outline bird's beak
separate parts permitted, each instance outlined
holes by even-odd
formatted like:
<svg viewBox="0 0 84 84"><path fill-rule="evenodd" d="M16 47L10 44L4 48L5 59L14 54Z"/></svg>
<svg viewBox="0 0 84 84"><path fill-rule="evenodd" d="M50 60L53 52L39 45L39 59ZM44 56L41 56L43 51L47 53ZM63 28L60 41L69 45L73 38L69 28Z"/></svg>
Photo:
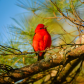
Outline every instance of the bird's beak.
<svg viewBox="0 0 84 84"><path fill-rule="evenodd" d="M44 26L44 30L45 29L49 26Z"/></svg>

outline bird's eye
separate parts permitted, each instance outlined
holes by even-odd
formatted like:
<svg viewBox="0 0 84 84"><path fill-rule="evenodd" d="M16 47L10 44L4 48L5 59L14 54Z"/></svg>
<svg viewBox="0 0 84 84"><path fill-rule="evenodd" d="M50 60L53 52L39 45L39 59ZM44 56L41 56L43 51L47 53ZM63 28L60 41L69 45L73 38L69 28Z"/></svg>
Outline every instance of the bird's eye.
<svg viewBox="0 0 84 84"><path fill-rule="evenodd" d="M44 28L39 28L42 29Z"/></svg>

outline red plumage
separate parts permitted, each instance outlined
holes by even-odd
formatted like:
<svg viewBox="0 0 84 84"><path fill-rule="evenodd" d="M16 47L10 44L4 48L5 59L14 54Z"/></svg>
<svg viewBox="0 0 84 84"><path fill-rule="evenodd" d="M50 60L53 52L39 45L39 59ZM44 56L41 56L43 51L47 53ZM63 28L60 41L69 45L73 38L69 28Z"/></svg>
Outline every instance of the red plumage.
<svg viewBox="0 0 84 84"><path fill-rule="evenodd" d="M35 34L33 38L33 45L34 51L41 51L46 49L47 47L50 48L51 44L51 37L46 28L43 24L38 24L35 30ZM44 59L44 55L45 53L44 52L40 52L39 54L38 52L38 61L42 59Z"/></svg>

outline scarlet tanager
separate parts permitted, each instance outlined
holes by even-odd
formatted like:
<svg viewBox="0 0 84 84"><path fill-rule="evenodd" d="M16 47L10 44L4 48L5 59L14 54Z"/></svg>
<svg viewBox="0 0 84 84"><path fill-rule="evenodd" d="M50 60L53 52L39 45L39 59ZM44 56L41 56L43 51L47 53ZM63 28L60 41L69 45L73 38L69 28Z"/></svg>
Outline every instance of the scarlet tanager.
<svg viewBox="0 0 84 84"><path fill-rule="evenodd" d="M33 45L34 51L39 51L39 53L35 54L38 55L38 61L45 58L44 57L45 52L40 52L41 51L45 50L46 48L50 48L51 44L51 37L46 28L48 28L43 24L38 24L35 30L35 34L33 38Z"/></svg>

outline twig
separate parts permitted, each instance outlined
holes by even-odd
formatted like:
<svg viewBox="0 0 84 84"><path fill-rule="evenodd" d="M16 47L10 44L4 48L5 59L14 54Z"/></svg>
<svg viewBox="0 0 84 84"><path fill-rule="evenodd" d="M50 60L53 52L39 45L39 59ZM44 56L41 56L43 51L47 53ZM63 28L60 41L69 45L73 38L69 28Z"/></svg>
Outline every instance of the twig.
<svg viewBox="0 0 84 84"><path fill-rule="evenodd" d="M48 18L42 17L38 15L34 12L33 13L33 14L40 18L47 19L51 19L60 18L58 17L46 17Z"/></svg>
<svg viewBox="0 0 84 84"><path fill-rule="evenodd" d="M83 21L79 16L77 13L73 4L73 0L71 0L71 6L73 13L74 16L78 19L82 21Z"/></svg>
<svg viewBox="0 0 84 84"><path fill-rule="evenodd" d="M55 48L64 46L69 45L73 46L80 45L84 45L84 44L64 44L62 45L57 46L50 48L48 48L42 51L32 52L25 52L19 53L7 54L4 53L0 54L1 55L24 55L37 53L41 52L45 52L49 50L55 49ZM30 58L32 58L31 56Z"/></svg>
<svg viewBox="0 0 84 84"><path fill-rule="evenodd" d="M56 3L55 1L55 3L51 0L50 0L60 13L62 16L69 20L76 25L84 27L84 25L79 24L79 21L68 16L68 17L60 10Z"/></svg>
<svg viewBox="0 0 84 84"><path fill-rule="evenodd" d="M7 46L0 45L2 48L7 49L9 48L20 52L21 54L22 52L20 50Z"/></svg>
<svg viewBox="0 0 84 84"><path fill-rule="evenodd" d="M79 0L83 5L84 3L84 2L83 2L80 0Z"/></svg>

